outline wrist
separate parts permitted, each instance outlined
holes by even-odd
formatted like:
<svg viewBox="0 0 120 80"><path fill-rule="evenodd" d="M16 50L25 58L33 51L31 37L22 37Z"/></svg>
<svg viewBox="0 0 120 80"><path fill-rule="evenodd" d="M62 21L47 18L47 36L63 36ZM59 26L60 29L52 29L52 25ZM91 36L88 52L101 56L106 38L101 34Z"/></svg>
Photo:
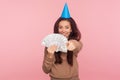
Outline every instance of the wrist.
<svg viewBox="0 0 120 80"><path fill-rule="evenodd" d="M47 56L49 58L53 58L54 57L54 53L48 53Z"/></svg>

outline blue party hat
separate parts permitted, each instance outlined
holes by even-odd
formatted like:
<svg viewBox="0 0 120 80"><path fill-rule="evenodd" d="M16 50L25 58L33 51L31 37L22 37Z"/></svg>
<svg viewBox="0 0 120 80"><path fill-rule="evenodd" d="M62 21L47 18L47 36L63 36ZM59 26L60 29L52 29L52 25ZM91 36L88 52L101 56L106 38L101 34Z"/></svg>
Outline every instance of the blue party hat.
<svg viewBox="0 0 120 80"><path fill-rule="evenodd" d="M71 17L69 11L67 4L68 3L65 3L64 8L62 12L61 18L70 18Z"/></svg>

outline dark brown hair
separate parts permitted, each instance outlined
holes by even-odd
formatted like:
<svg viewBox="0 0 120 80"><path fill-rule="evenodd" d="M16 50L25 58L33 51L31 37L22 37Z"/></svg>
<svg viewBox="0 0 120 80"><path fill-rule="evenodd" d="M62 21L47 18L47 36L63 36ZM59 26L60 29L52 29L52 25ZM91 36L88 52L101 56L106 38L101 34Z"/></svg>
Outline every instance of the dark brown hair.
<svg viewBox="0 0 120 80"><path fill-rule="evenodd" d="M68 40L73 39L79 41L81 38L81 34L78 28L77 27L76 23L73 18L61 18L61 17L55 22L54 27L54 33L59 33L58 30L59 25L60 21L64 20L68 20L66 21L70 22L71 27L72 31L69 36ZM68 64L72 66L73 64L73 51L67 51L67 60ZM61 64L62 62L62 58L59 56L61 56L61 52L59 51L60 52L55 52L55 57L56 59L55 64Z"/></svg>

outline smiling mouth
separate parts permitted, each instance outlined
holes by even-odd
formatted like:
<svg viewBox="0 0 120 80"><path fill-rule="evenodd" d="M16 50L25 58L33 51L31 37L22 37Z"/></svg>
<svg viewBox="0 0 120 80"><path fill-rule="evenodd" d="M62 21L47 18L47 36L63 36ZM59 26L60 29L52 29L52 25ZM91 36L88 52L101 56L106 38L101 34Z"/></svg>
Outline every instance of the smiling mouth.
<svg viewBox="0 0 120 80"><path fill-rule="evenodd" d="M65 36L67 34L61 34Z"/></svg>

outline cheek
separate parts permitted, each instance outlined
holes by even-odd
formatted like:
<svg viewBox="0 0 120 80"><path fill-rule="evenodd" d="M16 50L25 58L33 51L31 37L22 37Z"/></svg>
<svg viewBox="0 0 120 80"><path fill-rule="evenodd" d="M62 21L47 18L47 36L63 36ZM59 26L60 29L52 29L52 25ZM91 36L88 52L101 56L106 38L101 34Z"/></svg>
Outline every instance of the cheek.
<svg viewBox="0 0 120 80"><path fill-rule="evenodd" d="M70 27L66 29L68 33L69 32L73 32L72 31L71 27Z"/></svg>
<svg viewBox="0 0 120 80"><path fill-rule="evenodd" d="M62 30L60 29L58 29L59 34Z"/></svg>

